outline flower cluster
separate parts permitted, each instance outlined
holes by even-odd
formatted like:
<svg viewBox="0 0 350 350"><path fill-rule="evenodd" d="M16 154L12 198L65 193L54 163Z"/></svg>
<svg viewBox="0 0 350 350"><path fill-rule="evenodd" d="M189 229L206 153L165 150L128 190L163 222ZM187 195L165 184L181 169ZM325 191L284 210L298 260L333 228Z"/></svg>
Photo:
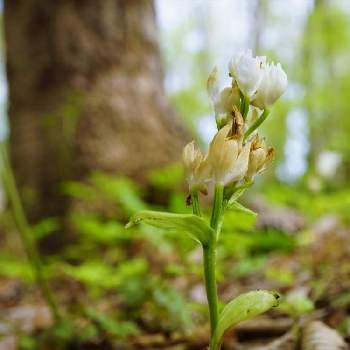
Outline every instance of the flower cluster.
<svg viewBox="0 0 350 350"><path fill-rule="evenodd" d="M265 56L252 57L252 53L250 49L245 52L241 53L236 57L232 59L229 64L229 69L230 75L236 83L242 94L251 101L253 105L262 109L271 107L276 100L283 94L287 86L287 76L280 64L267 63Z"/></svg>
<svg viewBox="0 0 350 350"><path fill-rule="evenodd" d="M220 91L218 84L218 72L215 67L208 79L207 86L208 93L213 103L218 128L218 132L210 143L208 153L204 156L194 142L189 143L183 150L183 160L189 185L190 192L196 191L207 192L207 185L211 182L225 187L236 188L240 185L252 183L255 175L265 170L272 161L274 156L274 149L266 146L265 140L258 135L256 130L268 116L270 108L283 93L287 86L287 76L280 64L268 63L265 56L252 57L251 50L241 53L229 62L229 74L232 79L232 85Z"/></svg>

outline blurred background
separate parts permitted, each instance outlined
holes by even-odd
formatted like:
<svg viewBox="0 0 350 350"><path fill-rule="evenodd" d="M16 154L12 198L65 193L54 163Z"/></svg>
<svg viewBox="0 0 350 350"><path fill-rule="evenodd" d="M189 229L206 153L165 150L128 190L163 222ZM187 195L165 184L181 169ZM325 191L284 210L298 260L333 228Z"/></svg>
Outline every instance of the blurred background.
<svg viewBox="0 0 350 350"><path fill-rule="evenodd" d="M1 3L0 132L2 143L2 171L0 233L0 349L204 349L207 341L207 319L199 247L180 234L142 227L126 231L123 226L134 212L146 208L190 213L186 203L187 189L180 160L182 147L193 138L205 148L216 130L214 114L206 90L206 80L214 66L218 66L222 87L228 85L227 62L239 51L250 48L257 54L281 63L289 78L288 90L274 107L262 131L269 144L277 150L274 164L241 199L245 205L259 214L257 218L245 213L231 212L227 215L218 254L218 277L220 298L227 300L244 291L260 288L276 289L286 297L283 307L259 320L240 327L227 337L226 349L256 349L270 349L265 344L289 335L293 325L308 317L321 320L324 327L336 328L344 339L350 339L350 68L350 2L346 0L154 0L54 1L36 0L5 0ZM39 263L61 315L58 323L36 271ZM293 350L299 341L296 335L290 342ZM204 206L210 201L203 197Z"/></svg>

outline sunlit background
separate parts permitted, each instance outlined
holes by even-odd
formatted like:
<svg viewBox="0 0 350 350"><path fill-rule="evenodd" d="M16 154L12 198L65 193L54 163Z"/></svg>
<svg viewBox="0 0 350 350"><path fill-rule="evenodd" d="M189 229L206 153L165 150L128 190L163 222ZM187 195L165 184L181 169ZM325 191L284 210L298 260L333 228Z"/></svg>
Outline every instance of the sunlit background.
<svg viewBox="0 0 350 350"><path fill-rule="evenodd" d="M347 140L349 129L348 115L350 107L337 102L347 98L349 92L344 85L350 78L350 71L346 63L349 56L349 26L350 4L347 0L324 1L302 0L281 1L277 0L263 1L252 0L246 1L223 0L217 1L205 1L157 0L156 5L163 54L166 65L165 76L165 87L181 114L192 126L194 130L206 143L216 130L205 89L207 75L215 65L219 68L222 85L228 84L227 65L230 58L241 50L251 48L256 54L267 55L270 60L280 61L288 74L289 80L288 89L265 127L265 132L278 146L278 161L275 168L278 179L284 182L294 182L300 180L312 166L315 171L313 181L314 186L321 185L322 179L332 178L338 168L349 166L349 148ZM324 135L330 120L334 129L333 135ZM319 135L314 138L315 132L310 129L319 131ZM335 106L338 116L334 118Z"/></svg>
<svg viewBox="0 0 350 350"><path fill-rule="evenodd" d="M211 108L205 89L207 76L215 65L219 68L222 86L228 85L227 65L230 58L238 52L245 49L252 49L256 54L265 55L271 60L280 61L288 74L289 82L288 89L268 122L265 130L278 144L278 162L276 166L276 174L281 181L294 182L304 176L310 167L314 167L315 173L323 179L331 178L339 168L349 168L349 146L347 140L349 125L347 115L350 109L345 102L347 97L350 74L347 63L349 58L349 29L350 3L346 0L319 1L313 0L293 0L289 1L271 0L250 0L246 1L230 0L215 1L211 0L156 0L156 11L162 52L165 64L165 88L179 112L201 139L206 142L211 139L215 131ZM3 138L7 135L6 118L7 85L5 76L4 59L2 57L0 69L0 87L1 119L0 132ZM324 134L324 130L328 128L330 120L334 129L333 136ZM311 129L320 130L319 135L314 138ZM0 10L4 6L0 1ZM320 180L315 178L314 184Z"/></svg>

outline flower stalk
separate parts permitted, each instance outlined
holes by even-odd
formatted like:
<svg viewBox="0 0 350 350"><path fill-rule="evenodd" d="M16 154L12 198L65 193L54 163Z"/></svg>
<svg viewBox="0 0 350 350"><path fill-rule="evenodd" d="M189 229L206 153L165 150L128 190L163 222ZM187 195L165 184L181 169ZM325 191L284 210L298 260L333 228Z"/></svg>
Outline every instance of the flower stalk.
<svg viewBox="0 0 350 350"><path fill-rule="evenodd" d="M248 139L249 136L265 121L268 116L270 112L268 109L264 109L263 113L262 114L249 128L245 133L244 138L244 140Z"/></svg>
<svg viewBox="0 0 350 350"><path fill-rule="evenodd" d="M191 195L192 206L193 210L193 214L198 215L196 216L201 216L201 211L200 207L198 191L196 190L192 190Z"/></svg>
<svg viewBox="0 0 350 350"><path fill-rule="evenodd" d="M216 279L216 275L215 271L216 267L216 243L214 239L208 246L203 246L203 259L204 277L207 297L209 310L210 322L211 336L213 336L218 323L218 316L219 318L218 309L218 300Z"/></svg>
<svg viewBox="0 0 350 350"><path fill-rule="evenodd" d="M249 106L250 102L249 97L245 96L242 95L241 102L241 106L240 111L244 120L246 120L249 109Z"/></svg>
<svg viewBox="0 0 350 350"><path fill-rule="evenodd" d="M218 318L218 297L217 293L216 272L216 243L220 232L221 225L220 225L223 212L222 208L223 200L224 186L221 184L217 184L215 188L214 203L212 212L210 226L214 229L215 235L212 239L207 247L203 247L203 254L204 272L207 296L208 304L209 308L211 331L212 337L217 326Z"/></svg>

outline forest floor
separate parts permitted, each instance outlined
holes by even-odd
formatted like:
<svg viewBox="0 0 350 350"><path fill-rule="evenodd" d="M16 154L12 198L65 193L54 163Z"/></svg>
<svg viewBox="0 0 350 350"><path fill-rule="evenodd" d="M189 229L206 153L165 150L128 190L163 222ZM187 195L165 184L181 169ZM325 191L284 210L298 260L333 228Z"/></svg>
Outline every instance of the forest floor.
<svg viewBox="0 0 350 350"><path fill-rule="evenodd" d="M256 319L244 322L226 335L223 349L230 350L282 350L303 349L308 350L349 349L350 337L350 228L343 224L334 216L324 216L311 225L307 226L300 215L285 209L259 207L260 218L257 224L260 230L265 230L269 227L280 228L292 235L299 235L298 246L287 251L276 250L266 254L262 268L250 268L252 257L245 258L245 264L239 265L241 269L249 269L226 281L221 280L219 292L222 299L227 300L241 292L254 289L267 289L278 290L289 302L282 307ZM205 349L208 343L209 326L201 323L184 331L163 331L162 327L149 329L147 325L147 315L134 316L141 332L127 337L121 345L116 345L113 327L119 328L104 318L95 318L93 322L99 331L86 340L77 342L68 325L54 326L50 311L35 286L17 277L1 276L0 280L0 350L35 349L169 349L176 350ZM79 282L66 278L52 278L51 284L64 310L72 310L78 300L86 298L86 292ZM205 303L205 292L198 277L186 276L172 280L173 288L181 290L192 302ZM108 293L98 305L90 305L100 310L118 308L118 302L112 293ZM227 260L224 267L237 266L237 261ZM88 322L80 315L75 324L84 324ZM45 340L39 345L38 338ZM6 235L2 233L3 244Z"/></svg>

